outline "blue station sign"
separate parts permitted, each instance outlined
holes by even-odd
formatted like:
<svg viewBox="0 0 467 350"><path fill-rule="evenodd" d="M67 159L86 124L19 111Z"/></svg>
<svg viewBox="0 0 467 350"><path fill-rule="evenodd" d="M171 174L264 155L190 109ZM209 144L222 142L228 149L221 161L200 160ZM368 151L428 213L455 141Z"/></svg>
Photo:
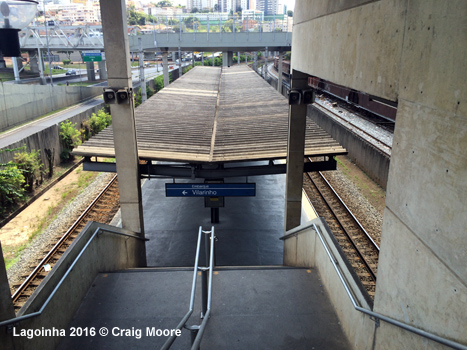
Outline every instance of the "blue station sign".
<svg viewBox="0 0 467 350"><path fill-rule="evenodd" d="M166 183L166 197L212 197L235 196L256 196L256 183L211 183L183 184L179 183L175 184L171 183Z"/></svg>

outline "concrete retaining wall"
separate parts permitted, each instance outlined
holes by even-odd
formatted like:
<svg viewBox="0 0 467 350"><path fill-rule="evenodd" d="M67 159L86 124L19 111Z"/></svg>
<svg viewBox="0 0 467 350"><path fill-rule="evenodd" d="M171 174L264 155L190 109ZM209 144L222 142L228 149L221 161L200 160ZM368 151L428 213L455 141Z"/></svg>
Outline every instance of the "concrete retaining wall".
<svg viewBox="0 0 467 350"><path fill-rule="evenodd" d="M368 176L385 189L387 184L390 162L389 158L363 139L346 128L328 116L323 111L319 110L312 105L309 105L307 115L316 123L344 147L348 150L348 155Z"/></svg>
<svg viewBox="0 0 467 350"><path fill-rule="evenodd" d="M339 318L341 326L354 349L372 349L372 345L376 336L375 331L376 327L375 322L371 320L368 316L356 310L346 292L327 254L325 249L313 227L312 222L316 225L324 237L325 242L337 261L339 267L351 287L355 297L364 308L370 309L370 305L360 288L357 284L359 283L358 279L353 276L351 270L339 251L335 242L332 238L332 233L329 233L327 227L320 218L312 220L312 221L287 232L290 236L284 240L284 265L291 266L310 267L318 270L322 283L325 288Z"/></svg>
<svg viewBox="0 0 467 350"><path fill-rule="evenodd" d="M102 94L102 87L53 86L49 85L44 86L32 85L0 84L0 132L33 120L36 118L58 109L70 106L86 99L94 97Z"/></svg>
<svg viewBox="0 0 467 350"><path fill-rule="evenodd" d="M8 146L9 149L14 149L26 145L26 151L37 150L41 150L41 159L45 168L44 170L47 170L48 162L44 149L49 149L54 151L54 165L58 165L60 162L60 156L61 148L59 136L60 126L56 124L32 135L22 140ZM81 128L81 123L99 110L104 107L104 101L102 103L85 111L75 115L69 119L72 123L76 123L77 129ZM0 152L0 163L6 163L11 160L13 160L14 154L13 152Z"/></svg>
<svg viewBox="0 0 467 350"><path fill-rule="evenodd" d="M17 335L22 329L29 330L52 329L68 329L68 325L99 272L109 272L129 268L142 266L141 252L144 252L144 241L137 239L106 232L106 229L134 235L134 232L90 221L74 241L71 246L58 262L19 312L18 316L25 315L39 310L43 305L63 276L95 232L98 227L104 228L89 245L58 289L56 293L40 316L23 321L15 326ZM15 349L53 349L59 344L60 336L39 336L29 340L25 337L14 337L10 334L1 337L9 337L15 344ZM9 344L5 339L0 339L0 343Z"/></svg>

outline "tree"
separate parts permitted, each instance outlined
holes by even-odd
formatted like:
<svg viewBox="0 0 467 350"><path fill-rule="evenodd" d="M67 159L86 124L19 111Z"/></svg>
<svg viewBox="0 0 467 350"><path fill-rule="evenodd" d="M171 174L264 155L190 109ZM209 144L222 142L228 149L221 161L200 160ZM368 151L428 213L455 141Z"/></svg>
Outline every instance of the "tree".
<svg viewBox="0 0 467 350"><path fill-rule="evenodd" d="M218 12L219 10L219 5L216 3L214 6L214 12Z"/></svg>
<svg viewBox="0 0 467 350"><path fill-rule="evenodd" d="M289 17L293 17L293 11L292 10L288 10L287 13L287 14Z"/></svg>
<svg viewBox="0 0 467 350"><path fill-rule="evenodd" d="M242 7L238 5L236 8L236 12L241 13L242 11Z"/></svg>
<svg viewBox="0 0 467 350"><path fill-rule="evenodd" d="M172 1L166 0L162 0L157 3L157 6L162 8L163 7L171 7L173 6L171 2Z"/></svg>
<svg viewBox="0 0 467 350"><path fill-rule="evenodd" d="M191 11L191 13L195 13L199 12L198 8L194 7Z"/></svg>
<svg viewBox="0 0 467 350"><path fill-rule="evenodd" d="M196 17L186 17L184 21L187 28L195 29L193 28L195 27L199 27L200 23L199 24L199 19Z"/></svg>
<svg viewBox="0 0 467 350"><path fill-rule="evenodd" d="M40 150L28 152L26 151L25 146L22 152L14 154L14 159L18 169L22 171L25 181L23 185L28 192L32 192L34 188L34 183L41 175L42 163L40 157Z"/></svg>

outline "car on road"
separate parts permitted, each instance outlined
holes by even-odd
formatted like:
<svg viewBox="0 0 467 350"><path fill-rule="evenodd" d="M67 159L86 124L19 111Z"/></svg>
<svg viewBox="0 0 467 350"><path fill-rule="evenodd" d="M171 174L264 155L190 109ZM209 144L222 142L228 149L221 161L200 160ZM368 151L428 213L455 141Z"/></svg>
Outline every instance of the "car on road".
<svg viewBox="0 0 467 350"><path fill-rule="evenodd" d="M70 75L76 75L77 74L76 70L69 70L64 74L72 76Z"/></svg>

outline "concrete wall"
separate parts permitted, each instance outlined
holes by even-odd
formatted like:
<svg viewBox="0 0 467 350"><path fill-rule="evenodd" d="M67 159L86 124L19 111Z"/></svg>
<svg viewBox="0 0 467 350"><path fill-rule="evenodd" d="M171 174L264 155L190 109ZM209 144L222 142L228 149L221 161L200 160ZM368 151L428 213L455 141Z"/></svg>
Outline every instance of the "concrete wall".
<svg viewBox="0 0 467 350"><path fill-rule="evenodd" d="M390 158L382 153L362 138L347 129L343 126L327 116L325 112L317 108L313 105L309 105L307 116L309 117L343 146L348 151L348 155L366 174L383 188L386 189L390 162Z"/></svg>
<svg viewBox="0 0 467 350"><path fill-rule="evenodd" d="M292 68L349 87L398 102L398 109L389 174L374 310L388 316L422 329L467 345L467 327L465 308L467 297L467 234L467 182L467 93L467 23L467 2L460 0L449 1L421 0L340 1L341 7L327 8L321 0L296 3L294 32L292 48ZM382 322L376 333L374 349L440 349L444 346ZM351 332L368 332L355 323ZM330 7L334 1L325 1Z"/></svg>
<svg viewBox="0 0 467 350"><path fill-rule="evenodd" d="M349 283L356 298L364 308L370 309L371 305L362 291L362 287L357 276L351 272L346 261L342 258L343 254L339 249L336 241L332 239L332 234L328 231L328 227L318 218L312 221L287 232L289 236L284 241L284 264L290 266L298 266L315 268L319 273L321 281L327 292L338 316L342 327L350 343L354 348L359 350L372 349L372 345L374 341L376 327L375 322L371 320L368 316L355 310L352 303L345 290L327 254L325 249L312 225L314 222L324 237L327 247L330 249L346 279Z"/></svg>
<svg viewBox="0 0 467 350"><path fill-rule="evenodd" d="M102 94L102 87L55 86L47 85L43 86L35 85L0 84L0 132L21 124L31 121L38 117L48 113L74 104L89 98L97 96Z"/></svg>
<svg viewBox="0 0 467 350"><path fill-rule="evenodd" d="M60 156L61 148L59 136L60 126L56 124L38 132L18 142L11 144L6 148L13 149L26 145L26 151L37 150L41 150L41 158L44 165L44 170L48 170L48 161L44 149L49 149L54 150L54 165L58 165L60 162ZM76 128L80 129L83 121L89 119L92 114L104 107L104 102L101 104L97 105L68 119L74 124L76 122ZM0 152L0 163L6 163L11 160L13 160L14 152Z"/></svg>
<svg viewBox="0 0 467 350"><path fill-rule="evenodd" d="M140 251L144 245L144 241L110 233L106 233L105 229L109 229L135 235L134 232L90 221L74 241L71 246L43 281L19 312L18 316L25 315L39 310L75 259L89 240L98 227L104 228L100 234L90 244L66 278L44 311L40 316L26 320L16 325L16 333L20 333L22 329L65 329L69 332L68 325L98 273L107 272L141 266ZM2 334L2 337L12 338L16 349L55 349L61 337L35 337L31 339ZM6 340L0 338L2 344Z"/></svg>

